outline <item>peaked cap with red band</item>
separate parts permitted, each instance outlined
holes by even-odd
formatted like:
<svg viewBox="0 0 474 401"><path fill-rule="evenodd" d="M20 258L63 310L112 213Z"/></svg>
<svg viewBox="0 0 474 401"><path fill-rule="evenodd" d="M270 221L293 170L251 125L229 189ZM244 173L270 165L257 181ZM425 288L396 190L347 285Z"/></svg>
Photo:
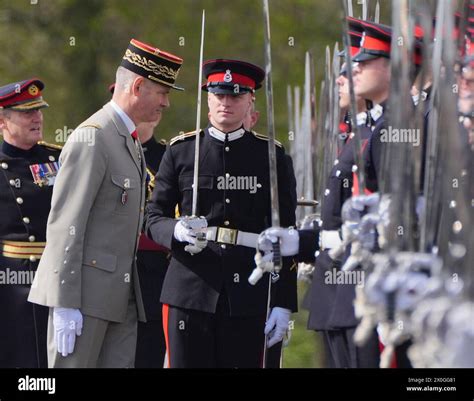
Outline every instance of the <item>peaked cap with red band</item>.
<svg viewBox="0 0 474 401"><path fill-rule="evenodd" d="M156 83L178 90L185 90L175 85L175 84L183 60L172 54L146 44L135 39L131 39L128 47L122 59L121 66Z"/></svg>
<svg viewBox="0 0 474 401"><path fill-rule="evenodd" d="M239 94L251 92L251 93L260 88L265 77L265 73L263 69L253 64L237 60L223 59L215 59L204 62L203 67L203 73L208 82L202 85L202 89L209 92L219 94Z"/></svg>
<svg viewBox="0 0 474 401"><path fill-rule="evenodd" d="M45 86L43 82L36 78L30 79L6 85L0 88L0 109L8 109L16 111L25 111L36 110L50 106L43 100L41 91L43 90Z"/></svg>
<svg viewBox="0 0 474 401"><path fill-rule="evenodd" d="M363 30L362 20L355 18L351 17L347 17L349 28L348 32L350 41L350 47L351 59L359 52L360 48L360 44L362 37ZM347 73L347 68L346 63L343 63L340 71L340 75L343 75ZM341 57L345 57L345 49L337 54Z"/></svg>
<svg viewBox="0 0 474 401"><path fill-rule="evenodd" d="M370 60L381 57L390 58L391 44L391 38L392 30L389 26L368 21L361 21L364 30L362 36L360 47L360 51L354 56L353 61L356 62L360 62Z"/></svg>

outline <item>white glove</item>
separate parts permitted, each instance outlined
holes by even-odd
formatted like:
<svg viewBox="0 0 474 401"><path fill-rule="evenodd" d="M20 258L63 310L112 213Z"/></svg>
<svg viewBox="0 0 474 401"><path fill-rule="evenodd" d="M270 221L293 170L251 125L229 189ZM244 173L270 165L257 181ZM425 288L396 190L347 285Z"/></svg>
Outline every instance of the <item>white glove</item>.
<svg viewBox="0 0 474 401"><path fill-rule="evenodd" d="M283 340L284 336L288 329L291 313L289 309L278 307L274 307L271 311L270 315L266 323L264 332L267 337L268 335L267 344L268 348Z"/></svg>
<svg viewBox="0 0 474 401"><path fill-rule="evenodd" d="M261 252L257 252L254 257L256 265L255 269L252 272L248 279L248 281L251 285L255 285L262 277L265 272L273 272L274 268L273 257L274 257L273 252L269 252L264 255L263 256Z"/></svg>
<svg viewBox="0 0 474 401"><path fill-rule="evenodd" d="M272 244L280 240L280 250L281 256L293 256L298 254L299 248L299 234L297 230L291 227L290 228L272 227L262 232L259 236L258 243L258 249L261 251L268 252L273 250Z"/></svg>
<svg viewBox="0 0 474 401"><path fill-rule="evenodd" d="M73 353L75 344L76 336L80 336L82 332L83 322L83 318L81 312L77 309L54 307L53 312L54 340L58 352L62 354L63 357Z"/></svg>
<svg viewBox="0 0 474 401"><path fill-rule="evenodd" d="M196 254L202 251L207 246L206 229L208 227L207 220L203 217L195 217L183 216L175 226L174 233L174 237L181 242L188 242L184 249L191 254Z"/></svg>
<svg viewBox="0 0 474 401"><path fill-rule="evenodd" d="M300 263L298 264L297 275L297 280L299 281L311 283L312 281L312 276L315 268L315 264Z"/></svg>

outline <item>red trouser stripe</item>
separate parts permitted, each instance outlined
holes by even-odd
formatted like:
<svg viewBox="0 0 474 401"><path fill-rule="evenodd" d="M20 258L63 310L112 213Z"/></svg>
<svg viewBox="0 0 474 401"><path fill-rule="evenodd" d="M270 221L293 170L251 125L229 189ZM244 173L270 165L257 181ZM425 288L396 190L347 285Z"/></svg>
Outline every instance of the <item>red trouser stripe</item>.
<svg viewBox="0 0 474 401"><path fill-rule="evenodd" d="M167 304L163 304L162 312L163 326L164 333L166 346L168 361L168 368L170 368L171 362L170 364L171 359L170 355L169 336L168 326L169 320L169 305Z"/></svg>
<svg viewBox="0 0 474 401"><path fill-rule="evenodd" d="M396 354L394 351L390 365L390 368L398 368ZM381 354L385 347L381 341L379 339L379 346L380 354Z"/></svg>

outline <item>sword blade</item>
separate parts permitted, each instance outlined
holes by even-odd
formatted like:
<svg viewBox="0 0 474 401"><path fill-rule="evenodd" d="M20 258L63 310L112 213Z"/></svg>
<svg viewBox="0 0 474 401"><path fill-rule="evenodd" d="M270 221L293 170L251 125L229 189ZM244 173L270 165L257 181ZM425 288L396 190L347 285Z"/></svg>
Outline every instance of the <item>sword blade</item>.
<svg viewBox="0 0 474 401"><path fill-rule="evenodd" d="M202 92L201 88L202 76L202 69L203 59L204 43L205 21L205 10L203 10L202 15L201 37L200 50L198 80L197 112L196 119L196 128L195 151L193 185L192 212L192 216L197 216L198 210L198 190L199 168L200 140L201 109L201 104Z"/></svg>

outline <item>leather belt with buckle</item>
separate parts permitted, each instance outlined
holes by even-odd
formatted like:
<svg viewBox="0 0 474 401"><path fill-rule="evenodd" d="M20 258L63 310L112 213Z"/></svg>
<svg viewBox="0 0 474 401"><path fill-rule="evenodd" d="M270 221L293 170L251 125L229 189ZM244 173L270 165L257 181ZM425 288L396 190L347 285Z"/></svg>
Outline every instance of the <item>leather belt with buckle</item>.
<svg viewBox="0 0 474 401"><path fill-rule="evenodd" d="M240 231L236 229L227 228L223 227L208 227L206 232L206 236L207 240L212 241L223 244L238 245L254 248L257 246L258 234L248 232Z"/></svg>

